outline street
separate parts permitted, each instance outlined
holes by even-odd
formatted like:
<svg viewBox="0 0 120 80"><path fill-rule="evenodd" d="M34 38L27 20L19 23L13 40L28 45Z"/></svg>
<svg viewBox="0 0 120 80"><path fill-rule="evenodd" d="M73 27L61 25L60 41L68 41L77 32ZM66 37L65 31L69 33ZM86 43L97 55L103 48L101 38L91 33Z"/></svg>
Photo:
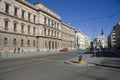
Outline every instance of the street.
<svg viewBox="0 0 120 80"><path fill-rule="evenodd" d="M109 67L99 66L78 66L71 64L66 64L65 61L68 60L69 60L77 56L78 51L67 51L69 52L65 52L58 54L43 56L32 57L22 58L11 59L3 60L0 61L0 80L120 80L120 75L119 77L120 71L120 69L118 68ZM88 55L90 54L86 54L84 55Z"/></svg>

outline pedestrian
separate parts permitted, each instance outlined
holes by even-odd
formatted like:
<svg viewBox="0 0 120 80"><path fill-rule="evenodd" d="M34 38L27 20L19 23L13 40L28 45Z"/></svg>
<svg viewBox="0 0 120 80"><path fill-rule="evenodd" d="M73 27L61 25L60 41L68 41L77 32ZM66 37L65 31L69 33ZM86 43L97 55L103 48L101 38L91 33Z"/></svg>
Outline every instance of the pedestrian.
<svg viewBox="0 0 120 80"><path fill-rule="evenodd" d="M20 48L18 46L18 53L20 53Z"/></svg>

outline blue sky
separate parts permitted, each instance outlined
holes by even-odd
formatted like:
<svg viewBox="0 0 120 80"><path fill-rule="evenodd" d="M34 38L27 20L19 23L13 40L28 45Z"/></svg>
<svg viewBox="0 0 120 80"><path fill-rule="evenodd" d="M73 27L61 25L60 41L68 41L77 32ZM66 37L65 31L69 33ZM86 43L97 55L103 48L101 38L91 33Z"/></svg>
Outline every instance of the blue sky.
<svg viewBox="0 0 120 80"><path fill-rule="evenodd" d="M120 0L28 0L29 2L33 4L39 2L40 2L55 12L59 15L61 16L62 21L63 21L70 24L71 25L75 28L75 29L80 30L84 32L90 37L91 41L98 35L100 34L102 29L103 29L105 36L106 41L107 39L108 33L109 35L114 25L115 26L119 21L120 23ZM113 17L110 17L111 16Z"/></svg>

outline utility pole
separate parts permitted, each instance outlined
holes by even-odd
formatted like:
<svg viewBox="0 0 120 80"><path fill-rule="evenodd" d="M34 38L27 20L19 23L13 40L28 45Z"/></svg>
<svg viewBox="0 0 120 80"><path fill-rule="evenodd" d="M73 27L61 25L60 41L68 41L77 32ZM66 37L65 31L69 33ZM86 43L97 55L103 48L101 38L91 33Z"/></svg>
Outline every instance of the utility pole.
<svg viewBox="0 0 120 80"><path fill-rule="evenodd" d="M93 32L93 40L94 48L93 46L94 50L94 57L96 57L96 49L95 47L97 44L96 40L94 43L95 37L95 27L94 25Z"/></svg>

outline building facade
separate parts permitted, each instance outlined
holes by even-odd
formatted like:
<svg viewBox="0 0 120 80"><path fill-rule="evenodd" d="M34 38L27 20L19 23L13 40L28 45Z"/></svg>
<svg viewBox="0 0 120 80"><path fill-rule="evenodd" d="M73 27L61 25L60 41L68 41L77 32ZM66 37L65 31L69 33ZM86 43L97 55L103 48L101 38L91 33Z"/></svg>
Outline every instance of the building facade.
<svg viewBox="0 0 120 80"><path fill-rule="evenodd" d="M115 26L114 26L109 36L109 38L108 43L110 48L115 49L116 47L116 35Z"/></svg>
<svg viewBox="0 0 120 80"><path fill-rule="evenodd" d="M118 23L114 26L113 27L113 28L108 38L108 41L109 45L108 43L109 48L114 49L120 49L120 22Z"/></svg>
<svg viewBox="0 0 120 80"><path fill-rule="evenodd" d="M98 37L94 39L96 40L93 41L93 48L99 50L101 50L105 48L105 46L106 42L105 42L103 30L102 30L100 35L96 36Z"/></svg>
<svg viewBox="0 0 120 80"><path fill-rule="evenodd" d="M118 23L117 24L115 28L116 38L116 48L119 49L120 49L120 22Z"/></svg>
<svg viewBox="0 0 120 80"><path fill-rule="evenodd" d="M75 47L74 39L75 35L75 29L70 26L66 24L61 21L61 17L57 14L42 4L41 3L31 4L25 0L0 0L0 38L0 51L7 51L12 52L16 49L20 48L20 51L35 51L58 50L65 47L72 49L76 48Z"/></svg>
<svg viewBox="0 0 120 80"><path fill-rule="evenodd" d="M76 49L79 49L88 50L88 49L90 46L90 40L88 36L84 33L80 31L76 31L75 39Z"/></svg>

